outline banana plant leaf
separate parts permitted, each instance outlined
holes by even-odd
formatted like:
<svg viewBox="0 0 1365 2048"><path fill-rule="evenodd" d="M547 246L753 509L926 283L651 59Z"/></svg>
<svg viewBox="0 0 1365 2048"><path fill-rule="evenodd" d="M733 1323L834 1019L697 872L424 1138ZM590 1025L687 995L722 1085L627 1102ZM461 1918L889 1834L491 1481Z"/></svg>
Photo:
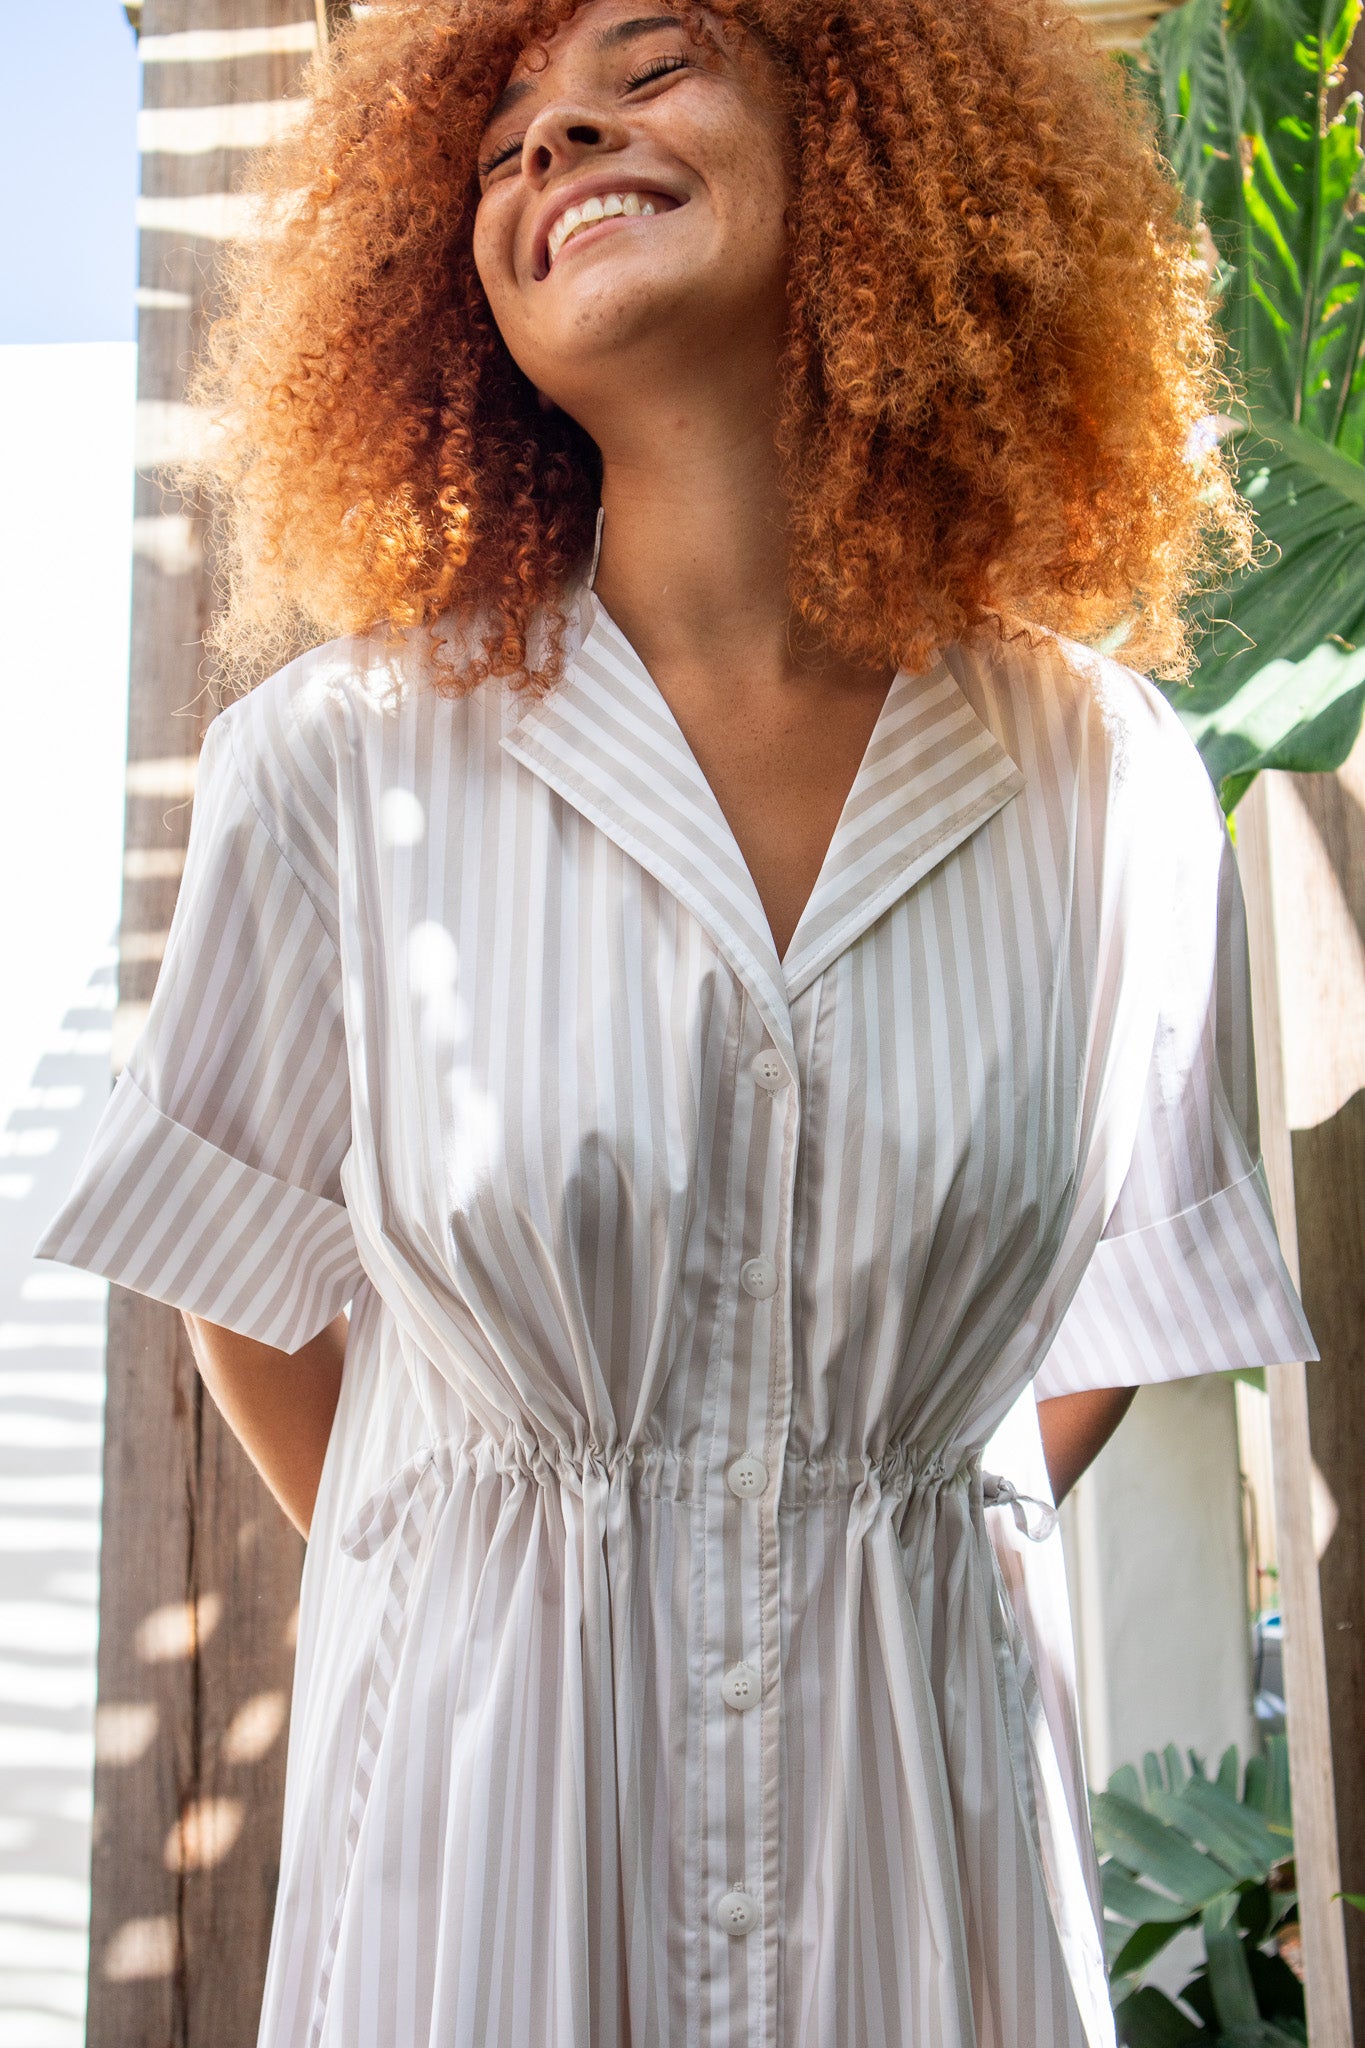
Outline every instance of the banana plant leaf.
<svg viewBox="0 0 1365 2048"><path fill-rule="evenodd" d="M1295 1912L1296 1896L1289 1878L1293 1851L1286 1744L1279 1736L1241 1772L1235 1746L1226 1751L1212 1776L1193 1752L1185 1757L1172 1745L1114 1773L1105 1792L1091 1794L1092 1824L1102 1863L1106 1953L1120 2039L1133 2048L1161 2048L1190 2041L1276 2048L1304 2041L1302 1985L1273 1947L1275 1934ZM1205 1958L1175 2000L1141 1979L1155 1958L1187 1927L1201 1933Z"/></svg>
<svg viewBox="0 0 1365 2048"><path fill-rule="evenodd" d="M1360 15L1362 0L1188 0L1162 17L1128 65L1156 108L1163 149L1217 252L1215 302L1246 404L1226 423L1241 487L1270 546L1221 590L1195 598L1188 612L1199 663L1192 686L1162 685L1196 741L1228 812L1263 767L1319 772L1341 766L1365 718L1365 177L1359 93L1336 101L1339 70Z"/></svg>
<svg viewBox="0 0 1365 2048"><path fill-rule="evenodd" d="M1163 1993L1153 1987L1143 1987L1132 1993L1115 2007L1115 2019L1120 2040L1130 2048L1186 2048L1186 2044L1208 2039L1203 2028L1186 2014Z"/></svg>
<svg viewBox="0 0 1365 2048"><path fill-rule="evenodd" d="M1261 2020L1224 2030L1195 2023L1178 2005L1154 1987L1142 1987L1114 2009L1118 2035L1125 2048L1187 2048L1187 2044L1202 2044L1202 2048L1306 2048L1308 2038L1305 2025L1291 2020L1276 2022Z"/></svg>
<svg viewBox="0 0 1365 2048"><path fill-rule="evenodd" d="M1262 532L1279 541L1274 567L1244 573L1215 598L1198 599L1190 612L1200 631L1200 666L1189 685L1166 685L1166 691L1195 739L1227 812L1232 810L1259 771L1268 767L1317 773L1343 765L1365 718L1365 466L1349 463L1298 431L1278 425L1281 446L1267 446L1267 436L1255 427L1236 434L1239 486L1255 508ZM1327 467L1310 468L1303 451L1307 443L1315 465L1325 456L1359 488L1358 502ZM1264 654L1272 646L1283 650L1269 661Z"/></svg>

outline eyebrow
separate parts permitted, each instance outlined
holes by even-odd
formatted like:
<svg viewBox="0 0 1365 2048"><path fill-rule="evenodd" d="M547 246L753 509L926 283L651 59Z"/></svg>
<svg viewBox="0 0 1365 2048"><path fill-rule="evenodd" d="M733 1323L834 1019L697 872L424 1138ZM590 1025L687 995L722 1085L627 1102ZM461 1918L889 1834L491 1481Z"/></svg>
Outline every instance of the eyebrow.
<svg viewBox="0 0 1365 2048"><path fill-rule="evenodd" d="M661 13L617 22L599 32L594 39L595 47L600 51L616 48L653 31L683 26L678 13ZM488 118L488 125L509 111L535 89L533 79L522 79L509 84L491 109Z"/></svg>

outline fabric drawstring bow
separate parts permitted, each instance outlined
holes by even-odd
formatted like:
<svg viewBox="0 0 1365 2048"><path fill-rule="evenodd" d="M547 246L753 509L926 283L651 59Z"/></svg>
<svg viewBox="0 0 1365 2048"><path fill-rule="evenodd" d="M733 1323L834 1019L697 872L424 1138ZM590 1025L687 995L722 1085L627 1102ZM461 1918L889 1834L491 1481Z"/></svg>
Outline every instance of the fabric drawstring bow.
<svg viewBox="0 0 1365 2048"><path fill-rule="evenodd" d="M982 1473L983 1499L986 1506L1009 1505L1020 1532L1034 1542L1045 1541L1058 1526L1058 1512L1055 1506L1036 1497L1021 1493L1009 1479L1000 1475ZM1036 1517L1030 1517L1028 1509L1036 1510Z"/></svg>

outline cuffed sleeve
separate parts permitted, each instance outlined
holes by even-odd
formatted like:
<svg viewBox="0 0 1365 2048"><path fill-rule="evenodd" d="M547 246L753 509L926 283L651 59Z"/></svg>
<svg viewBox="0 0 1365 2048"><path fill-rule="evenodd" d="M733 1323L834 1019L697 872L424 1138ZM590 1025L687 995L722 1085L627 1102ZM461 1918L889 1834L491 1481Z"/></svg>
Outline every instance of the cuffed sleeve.
<svg viewBox="0 0 1365 2048"><path fill-rule="evenodd" d="M1214 792L1195 756L1197 778L1187 777L1192 746L1180 728L1168 758L1186 793L1162 809L1163 825L1179 832L1174 901L1168 908L1155 1026L1129 1161L1112 1209L1035 1382L1038 1399L1089 1389L1164 1381L1193 1374L1318 1358L1319 1354L1276 1234L1260 1147L1246 916L1235 852Z"/></svg>
<svg viewBox="0 0 1365 2048"><path fill-rule="evenodd" d="M1179 1214L1099 1242L1036 1381L1038 1399L1087 1389L1157 1382L1207 1372L1317 1358L1319 1353L1283 1257L1273 1220L1261 1161L1240 1180Z"/></svg>
<svg viewBox="0 0 1365 2048"><path fill-rule="evenodd" d="M288 1352L319 1332L353 1296L363 1276L342 1193L340 1169L350 1143L350 1101L340 964L334 940L243 773L234 744L235 706L214 720L201 752L186 864L162 967L145 1026L103 1112L74 1187L35 1248L37 1256L69 1263Z"/></svg>

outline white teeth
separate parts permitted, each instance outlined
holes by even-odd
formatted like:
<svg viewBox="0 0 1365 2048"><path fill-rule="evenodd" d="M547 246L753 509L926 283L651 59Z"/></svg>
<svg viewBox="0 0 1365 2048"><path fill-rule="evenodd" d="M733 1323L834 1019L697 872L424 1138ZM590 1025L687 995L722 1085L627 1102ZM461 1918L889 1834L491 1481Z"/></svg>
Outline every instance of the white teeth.
<svg viewBox="0 0 1365 2048"><path fill-rule="evenodd" d="M555 222L547 238L547 252L549 263L553 263L564 243L581 227L591 225L604 218L654 216L657 210L653 199L642 199L637 191L590 196L578 206L569 206Z"/></svg>

